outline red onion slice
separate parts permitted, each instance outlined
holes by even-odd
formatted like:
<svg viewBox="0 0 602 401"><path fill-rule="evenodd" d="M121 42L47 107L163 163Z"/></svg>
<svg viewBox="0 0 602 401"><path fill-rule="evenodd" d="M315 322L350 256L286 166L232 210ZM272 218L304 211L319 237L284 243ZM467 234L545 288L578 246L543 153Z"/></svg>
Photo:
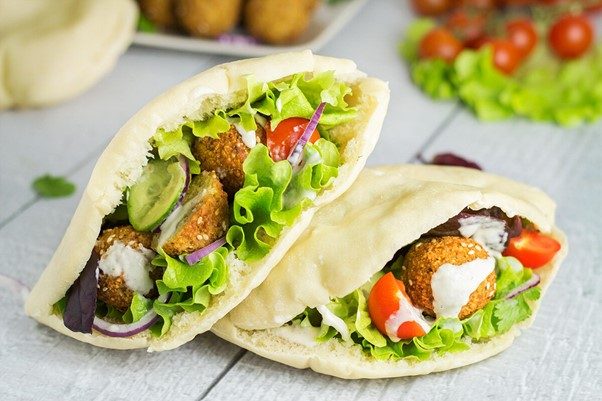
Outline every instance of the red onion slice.
<svg viewBox="0 0 602 401"><path fill-rule="evenodd" d="M200 261L204 257L208 255L226 243L226 239L227 238L223 237L210 244L198 250L186 255L185 259L189 265L193 265Z"/></svg>
<svg viewBox="0 0 602 401"><path fill-rule="evenodd" d="M313 132L316 128L323 112L325 107L326 102L322 102L316 109L304 131L296 143L287 159L291 164L293 166L298 166L302 159L302 153L304 148L306 144L309 140Z"/></svg>
<svg viewBox="0 0 602 401"><path fill-rule="evenodd" d="M534 287L540 283L540 277L537 273L533 273L532 277L528 280L508 293L505 297L505 299L510 299L514 298L529 289Z"/></svg>
<svg viewBox="0 0 602 401"><path fill-rule="evenodd" d="M93 327L97 331L105 335L112 337L129 337L144 331L153 326L157 322L159 317L155 311L151 309L148 313L143 316L139 321L129 324L122 324L109 322L97 316L95 316L92 328ZM167 294L158 298L159 301L164 303L168 301L169 297Z"/></svg>

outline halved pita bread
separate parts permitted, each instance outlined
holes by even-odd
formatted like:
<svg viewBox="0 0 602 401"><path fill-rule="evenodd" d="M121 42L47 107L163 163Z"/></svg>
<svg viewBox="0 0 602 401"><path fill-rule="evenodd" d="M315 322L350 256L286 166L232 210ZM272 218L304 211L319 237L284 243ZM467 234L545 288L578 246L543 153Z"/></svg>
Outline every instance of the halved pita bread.
<svg viewBox="0 0 602 401"><path fill-rule="evenodd" d="M388 104L389 92L387 84L377 79L366 77L351 61L317 56L305 51L234 62L216 66L178 85L151 102L130 119L116 135L99 159L81 201L58 249L33 290L26 304L26 312L39 321L69 336L98 346L123 349L148 347L150 351L171 349L191 340L194 336L207 330L248 295L251 290L260 284L308 225L317 208L328 203L347 190L362 169L378 138ZM334 71L337 78L348 83L353 88L353 95L347 101L359 111L354 121L336 127L331 134L340 146L342 164L337 177L330 188L324 191L315 199L314 204L303 212L294 225L284 230L268 255L256 262L245 263L230 255L228 259L230 272L229 283L224 292L212 298L211 304L204 312L180 313L174 317L172 326L167 334L159 338L152 337L148 331L126 338L107 337L96 332L89 334L75 333L66 328L60 316L52 314L52 305L63 297L84 267L100 231L103 217L111 213L119 203L124 189L134 183L141 174L150 149L149 140L159 128L174 129L187 117L194 119L218 108L229 108L241 103L246 96L246 76L252 74L258 81L269 82L303 72L315 72Z"/></svg>
<svg viewBox="0 0 602 401"><path fill-rule="evenodd" d="M411 165L365 169L351 188L337 200L318 211L309 227L262 284L225 318L219 321L212 330L217 335L262 356L299 368L310 368L319 372L343 378L378 378L417 375L459 367L482 360L507 348L522 329L531 324L541 299L534 304L532 316L502 335L472 345L468 351L431 357L428 361L410 362L403 359L397 362L378 361L364 353L359 346L347 346L336 338L315 346L308 346L278 333L275 329L294 318L306 308L326 304L334 297L343 297L363 285L373 274L382 269L398 250L468 207L475 210L497 206L508 215L526 217L542 231L553 235L563 246L551 263L537 270L541 277L542 295L550 284L568 248L563 233L554 226L554 202L541 191L505 178L466 168Z"/></svg>

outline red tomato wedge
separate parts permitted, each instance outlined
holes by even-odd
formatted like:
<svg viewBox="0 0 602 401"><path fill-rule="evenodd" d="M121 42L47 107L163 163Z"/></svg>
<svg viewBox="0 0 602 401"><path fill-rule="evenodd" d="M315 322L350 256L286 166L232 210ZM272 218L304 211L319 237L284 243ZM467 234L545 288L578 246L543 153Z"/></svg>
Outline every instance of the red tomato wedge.
<svg viewBox="0 0 602 401"><path fill-rule="evenodd" d="M371 291L368 300L368 310L373 323L383 335L387 335L385 324L391 315L395 313L399 308L402 297L411 305L403 283L395 278L393 274L389 272L382 277L376 282ZM414 321L408 321L401 324L397 331L397 337L401 339L409 339L427 334L418 323Z"/></svg>
<svg viewBox="0 0 602 401"><path fill-rule="evenodd" d="M510 240L507 248L503 253L504 256L512 256L519 260L525 267L532 268L538 268L546 264L551 260L561 247L560 243L551 237L534 230L524 229L518 237L515 237Z"/></svg>
<svg viewBox="0 0 602 401"><path fill-rule="evenodd" d="M272 130L269 123L266 127L267 145L271 156L274 161L278 161L287 159L295 145L303 133L309 122L309 119L294 117L281 121L274 130ZM320 135L316 128L313 132L308 142L315 143L320 137Z"/></svg>

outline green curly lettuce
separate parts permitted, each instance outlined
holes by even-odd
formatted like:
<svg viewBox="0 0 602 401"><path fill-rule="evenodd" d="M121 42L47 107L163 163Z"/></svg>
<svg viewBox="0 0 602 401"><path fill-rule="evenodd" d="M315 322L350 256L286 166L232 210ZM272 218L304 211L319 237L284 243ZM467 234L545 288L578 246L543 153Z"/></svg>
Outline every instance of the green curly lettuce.
<svg viewBox="0 0 602 401"><path fill-rule="evenodd" d="M229 251L228 247L220 247L192 266L180 259L171 257L159 249L158 254L152 261L152 265L164 268L162 279L155 281L160 295L169 295L168 301L162 302L157 299L153 301L152 308L162 319L152 329L153 334L164 335L171 326L172 317L177 313L184 311L189 312L202 312L209 306L212 296L223 292L228 281L228 271L226 260Z"/></svg>
<svg viewBox="0 0 602 401"><path fill-rule="evenodd" d="M525 64L512 76L505 75L496 69L493 63L491 46L485 46L479 50L463 50L452 65L440 60L418 60L418 50L421 39L434 25L433 20L418 20L408 27L405 40L400 44L400 53L410 64L410 74L414 83L432 98L440 100L459 99L473 111L477 117L485 121L495 121L517 116L537 121L555 122L560 125L569 126L595 121L602 117L602 43L591 50L587 55L572 61L560 61L549 53L545 45L540 44Z"/></svg>
<svg viewBox="0 0 602 401"><path fill-rule="evenodd" d="M259 144L253 148L244 163L245 181L243 187L234 195L232 224L227 233L226 240L236 251L238 257L243 260L257 260L266 255L274 244L284 227L292 225L303 209L322 189L327 188L338 174L339 160L338 150L334 144L324 139L320 139L314 144L309 143L305 146L302 166L300 170L294 172L290 163L286 160L274 162L270 156L266 146Z"/></svg>
<svg viewBox="0 0 602 401"><path fill-rule="evenodd" d="M334 298L326 307L345 322L350 333L352 342L366 353L378 360L398 360L402 359L419 361L428 359L435 354L440 355L468 350L472 341L482 341L508 331L514 325L530 317L532 313L531 302L539 299L540 289L536 286L511 299L504 299L508 293L530 279L533 274L531 270L523 267L516 259L509 257L502 257L497 260L496 267L497 286L494 298L482 309L462 321L456 318L441 318L436 320L427 334L409 340L394 342L379 332L372 322L368 311L366 298L375 282L382 276L382 272L378 272L361 288L342 298ZM334 328L323 324L321 314L314 308L306 308L303 312L292 320L289 324L318 327L319 332L315 341L319 343L335 338L342 341L341 334Z"/></svg>
<svg viewBox="0 0 602 401"><path fill-rule="evenodd" d="M156 148L161 159L166 160L174 156L183 155L196 165L198 164L189 148L194 138L208 137L217 138L219 134L228 131L231 123L239 123L243 129L249 131L257 129L255 117L258 113L269 118L272 127L277 126L280 121L292 117L310 118L320 103L326 103L319 125L319 130L327 137L331 128L354 119L357 113L356 109L347 104L344 98L352 92L349 85L336 79L334 71L327 71L307 76L303 73L296 74L284 80L267 83L257 81L252 75L246 76L247 88L247 95L243 104L230 110L217 110L201 120L186 120L172 131L158 130L151 140L152 145Z"/></svg>

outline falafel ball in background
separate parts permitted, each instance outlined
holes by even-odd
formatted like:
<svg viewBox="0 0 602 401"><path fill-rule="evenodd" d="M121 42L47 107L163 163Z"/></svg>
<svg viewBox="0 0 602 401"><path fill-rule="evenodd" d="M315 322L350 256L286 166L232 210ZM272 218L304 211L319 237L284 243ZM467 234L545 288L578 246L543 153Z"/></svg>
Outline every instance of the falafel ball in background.
<svg viewBox="0 0 602 401"><path fill-rule="evenodd" d="M248 0L244 9L244 24L249 33L254 37L261 41L271 44L285 44L293 42L306 30L314 11L316 4L315 0Z"/></svg>
<svg viewBox="0 0 602 401"><path fill-rule="evenodd" d="M404 259L403 264L405 268L403 278L407 293L414 306L422 309L428 314L434 317L433 295L431 283L433 275L443 264L450 264L459 266L477 259L487 259L489 255L486 250L473 239L455 236L445 236L420 240L413 244ZM488 303L495 293L496 276L493 270L470 296L468 301L460 310L459 318L464 319L483 307Z"/></svg>
<svg viewBox="0 0 602 401"><path fill-rule="evenodd" d="M143 15L154 24L159 27L165 29L172 29L177 27L177 23L174 11L174 0L137 0Z"/></svg>
<svg viewBox="0 0 602 401"><path fill-rule="evenodd" d="M196 138L192 147L192 153L199 162L204 170L215 171L225 190L231 198L243 186L244 182L245 174L243 170L243 164L250 152L250 148L246 146L234 125L231 125L229 130L225 133L221 133L217 139L209 137ZM264 129L258 125L256 132L256 142L266 144L266 135Z"/></svg>
<svg viewBox="0 0 602 401"><path fill-rule="evenodd" d="M121 243L135 250L142 251L151 249L153 234L144 232L138 232L131 226L121 226L110 228L103 231L97 240L94 249L102 259L105 253L117 242ZM124 275L116 276L112 276L99 271L97 297L104 303L121 311L127 310L130 306L133 297L134 291L127 286ZM151 278L154 278L153 273L150 273ZM142 295L151 295L152 289L151 293Z"/></svg>
<svg viewBox="0 0 602 401"><path fill-rule="evenodd" d="M188 33L193 36L206 37L216 37L229 31L237 25L240 20L242 5L242 0L175 0L175 11L177 19L181 27Z"/></svg>

